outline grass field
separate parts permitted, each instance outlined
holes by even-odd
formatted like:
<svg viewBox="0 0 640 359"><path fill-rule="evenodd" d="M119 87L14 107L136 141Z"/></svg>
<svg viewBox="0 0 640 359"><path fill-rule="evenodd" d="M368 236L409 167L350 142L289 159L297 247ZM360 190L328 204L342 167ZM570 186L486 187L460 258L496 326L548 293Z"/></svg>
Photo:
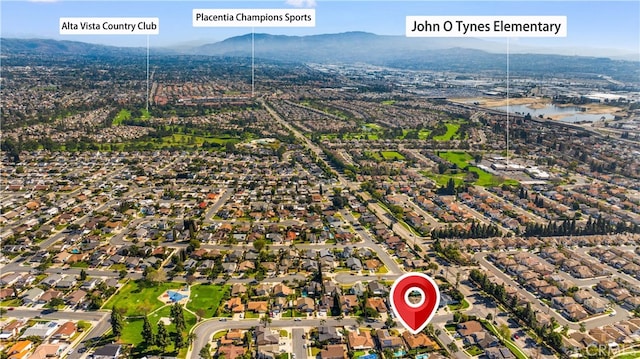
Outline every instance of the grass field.
<svg viewBox="0 0 640 359"><path fill-rule="evenodd" d="M368 128L372 130L379 131L383 130L381 129L383 128L379 125L374 123L366 123L368 124L364 124L363 126Z"/></svg>
<svg viewBox="0 0 640 359"><path fill-rule="evenodd" d="M193 144L200 145L204 143L215 143L220 145L224 145L228 142L236 143L240 140L236 138L226 137L208 137L191 135L181 134L174 134L171 136L167 136L162 138L162 143L167 145L180 144Z"/></svg>
<svg viewBox="0 0 640 359"><path fill-rule="evenodd" d="M447 131L444 135L438 136L434 136L433 139L437 141L449 141L454 138L455 135L457 134L460 127L460 124L456 123L446 123L445 126L447 127Z"/></svg>
<svg viewBox="0 0 640 359"><path fill-rule="evenodd" d="M221 301L224 296L229 290L231 286L225 285L226 286L199 284L201 285L195 285L190 288L191 293L187 304L187 308L195 312L199 309L203 309L206 313L203 317L209 318L214 316L217 309L221 305Z"/></svg>
<svg viewBox="0 0 640 359"><path fill-rule="evenodd" d="M143 341L142 335L143 319L141 318L134 319L127 319L126 324L124 325L122 334L120 340L125 343L134 345L134 347L140 345ZM157 324L161 317L170 318L171 305L168 305L155 313L148 316L150 322L154 332L157 332ZM187 311L184 311L184 316L186 323L186 331L188 332L196 323L196 317ZM175 333L175 326L171 323L167 328L170 333ZM173 352L173 344L167 347L167 353Z"/></svg>
<svg viewBox="0 0 640 359"><path fill-rule="evenodd" d="M380 153L382 157L386 160L404 160L405 158L403 155L396 151L381 151Z"/></svg>
<svg viewBox="0 0 640 359"><path fill-rule="evenodd" d="M110 309L114 307L126 309L125 316L134 316L143 315L159 308L164 305L161 301L157 299L163 292L169 289L177 289L185 284L175 283L164 283L151 287L141 287L137 281L130 281L113 297L102 307L105 309Z"/></svg>
<svg viewBox="0 0 640 359"><path fill-rule="evenodd" d="M450 151L448 152L438 152L438 156L452 163L457 165L458 167L463 168L467 167L473 159L471 155L465 152Z"/></svg>
<svg viewBox="0 0 640 359"><path fill-rule="evenodd" d="M149 111L145 109L142 109L141 112L142 113L140 119L145 120L147 120L151 118L151 115Z"/></svg>
<svg viewBox="0 0 640 359"><path fill-rule="evenodd" d="M636 352L625 354L618 355L614 356L614 358L619 359L636 359L640 358L640 351L636 351Z"/></svg>
<svg viewBox="0 0 640 359"><path fill-rule="evenodd" d="M365 156L366 156L378 162L382 162L384 160L383 158L378 151L366 151L364 152Z"/></svg>
<svg viewBox="0 0 640 359"><path fill-rule="evenodd" d="M121 125L123 121L128 120L131 118L131 113L127 110L122 108L116 116L112 121L112 125L115 126Z"/></svg>
<svg viewBox="0 0 640 359"><path fill-rule="evenodd" d="M429 178L433 180L440 186L446 186L450 178L453 178L456 186L461 186L464 182L464 178L466 177L465 173L449 174L443 174L443 175L425 171L421 171L420 173Z"/></svg>
<svg viewBox="0 0 640 359"><path fill-rule="evenodd" d="M476 185L488 187L503 185L501 184L518 185L517 181L510 179L503 179L497 176L495 176L477 167L470 164L473 159L471 155L465 152L451 151L447 152L439 152L438 156L456 165L460 168L477 174L478 178L475 182Z"/></svg>

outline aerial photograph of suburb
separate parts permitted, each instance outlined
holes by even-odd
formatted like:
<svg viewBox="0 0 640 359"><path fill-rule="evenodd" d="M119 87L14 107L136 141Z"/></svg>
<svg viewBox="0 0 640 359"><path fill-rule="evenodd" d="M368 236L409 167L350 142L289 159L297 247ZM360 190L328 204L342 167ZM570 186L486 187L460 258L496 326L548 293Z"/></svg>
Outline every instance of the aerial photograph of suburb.
<svg viewBox="0 0 640 359"><path fill-rule="evenodd" d="M565 0L0 0L0 359L467 359L640 358L640 0Z"/></svg>

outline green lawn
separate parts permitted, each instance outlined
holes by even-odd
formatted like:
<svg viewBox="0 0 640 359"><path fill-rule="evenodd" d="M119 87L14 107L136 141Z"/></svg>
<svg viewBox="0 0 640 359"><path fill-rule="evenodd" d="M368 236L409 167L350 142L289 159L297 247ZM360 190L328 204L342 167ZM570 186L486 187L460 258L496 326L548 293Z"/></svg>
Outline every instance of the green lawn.
<svg viewBox="0 0 640 359"><path fill-rule="evenodd" d="M192 135L180 134L174 134L171 136L167 136L162 138L164 144L172 145L173 144L194 144L201 145L205 142L210 143L215 143L220 145L224 145L228 142L232 142L235 143L239 142L239 139L230 137L209 137Z"/></svg>
<svg viewBox="0 0 640 359"><path fill-rule="evenodd" d="M224 331L219 331L214 334L213 336L213 340L215 341L225 336L228 332L228 330L222 330Z"/></svg>
<svg viewBox="0 0 640 359"><path fill-rule="evenodd" d="M452 304L448 306L451 311L459 310L463 310L468 309L470 305L469 304L466 300L467 299L463 299L461 303L457 304Z"/></svg>
<svg viewBox="0 0 640 359"><path fill-rule="evenodd" d="M428 138L431 132L430 130L426 130L422 129L424 130L420 130L418 136L420 140L424 140Z"/></svg>
<svg viewBox="0 0 640 359"><path fill-rule="evenodd" d="M260 318L260 314L259 313L255 313L251 311L246 311L244 315L245 318L248 319L256 319Z"/></svg>
<svg viewBox="0 0 640 359"><path fill-rule="evenodd" d="M141 111L141 115L140 119L145 120L147 120L151 118L151 115L149 111L145 109L142 109Z"/></svg>
<svg viewBox="0 0 640 359"><path fill-rule="evenodd" d="M12 299L10 299L4 300L0 302L0 307L13 307L20 306L22 303L20 299L16 298Z"/></svg>
<svg viewBox="0 0 640 359"><path fill-rule="evenodd" d="M366 151L365 150L364 155L378 162L382 162L384 160L383 158L378 151Z"/></svg>
<svg viewBox="0 0 640 359"><path fill-rule="evenodd" d="M292 310L290 309L288 310L283 312L282 314L282 318L290 318L292 317L292 313L291 315ZM296 310L293 310L293 317L307 317L307 315Z"/></svg>
<svg viewBox="0 0 640 359"><path fill-rule="evenodd" d="M394 100L385 100L381 102L381 104L386 105L391 105L395 104L396 101Z"/></svg>
<svg viewBox="0 0 640 359"><path fill-rule="evenodd" d="M445 327L446 330L451 333L455 332L457 329L457 325L455 324L446 324Z"/></svg>
<svg viewBox="0 0 640 359"><path fill-rule="evenodd" d="M70 267L75 268L89 268L89 263L85 261L79 261L70 264Z"/></svg>
<svg viewBox="0 0 640 359"><path fill-rule="evenodd" d="M138 347L143 341L142 335L143 319L141 318L137 318L135 319L127 319L120 339L123 343L135 345L133 347ZM148 317L154 332L157 332L157 324L161 317L170 318L171 305L168 305ZM189 332L192 327L196 324L196 320L195 316L187 311L184 311L184 315L187 327L185 332ZM175 333L175 326L171 323L167 328L170 333ZM174 351L172 343L167 349L165 353L170 353Z"/></svg>
<svg viewBox="0 0 640 359"><path fill-rule="evenodd" d="M112 121L112 125L115 126L121 125L123 121L128 120L131 118L131 113L127 110L122 108L116 116Z"/></svg>
<svg viewBox="0 0 640 359"><path fill-rule="evenodd" d="M623 354L615 356L614 357L614 358L619 359L636 359L640 358L640 351L635 351L637 352L627 354Z"/></svg>
<svg viewBox="0 0 640 359"><path fill-rule="evenodd" d="M464 168L468 166L471 161L473 161L473 157L469 153L456 151L447 151L443 152L438 152L438 156L456 165L460 168Z"/></svg>
<svg viewBox="0 0 640 359"><path fill-rule="evenodd" d="M457 187L464 183L464 179L467 175L465 173L449 174L438 174L425 171L421 171L420 173L429 178L433 180L440 186L446 186L450 178L453 178L454 181Z"/></svg>
<svg viewBox="0 0 640 359"><path fill-rule="evenodd" d="M479 177L475 182L476 185L488 187L497 186L504 184L513 185L518 185L517 181L510 179L503 179L497 176L495 176L477 167L470 164L473 158L469 153L456 151L450 151L446 152L439 152L438 156L456 165L461 169L466 169L467 171L476 173Z"/></svg>
<svg viewBox="0 0 640 359"><path fill-rule="evenodd" d="M437 141L450 141L457 133L460 127L460 124L456 123L446 123L445 126L447 127L447 131L444 135L438 136L434 136L433 139Z"/></svg>
<svg viewBox="0 0 640 359"><path fill-rule="evenodd" d="M221 285L211 285L202 284L198 285L190 286L190 296L187 304L187 308L195 312L199 309L203 309L206 313L203 317L208 318L215 316L216 310L221 306L221 301L225 294L229 291L230 287L229 285L219 286Z"/></svg>
<svg viewBox="0 0 640 359"><path fill-rule="evenodd" d="M163 292L169 289L177 289L185 284L167 282L151 287L141 287L139 282L135 281L130 281L113 297L102 307L106 309L110 309L114 306L126 309L125 316L132 316L143 315L159 308L164 305L161 301L157 299Z"/></svg>
<svg viewBox="0 0 640 359"><path fill-rule="evenodd" d="M127 269L125 264L121 263L117 263L112 265L108 268L114 271L126 270Z"/></svg>
<svg viewBox="0 0 640 359"><path fill-rule="evenodd" d="M471 356L477 356L483 354L484 352L481 348L476 345L473 345L465 349L465 351Z"/></svg>
<svg viewBox="0 0 640 359"><path fill-rule="evenodd" d="M381 151L380 153L382 157L386 160L404 160L405 158L403 155L396 151Z"/></svg>

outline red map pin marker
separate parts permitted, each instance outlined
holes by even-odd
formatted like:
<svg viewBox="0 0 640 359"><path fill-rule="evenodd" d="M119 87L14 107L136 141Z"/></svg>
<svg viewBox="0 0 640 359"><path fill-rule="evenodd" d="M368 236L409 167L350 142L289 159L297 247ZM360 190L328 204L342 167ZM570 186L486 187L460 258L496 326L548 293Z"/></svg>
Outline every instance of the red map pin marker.
<svg viewBox="0 0 640 359"><path fill-rule="evenodd" d="M405 328L413 334L417 334L424 329L433 317L439 305L440 299L440 293L438 287L432 278L422 273L406 273L397 279L391 287L390 296L390 300L391 308ZM409 297L412 292L416 292L420 294L420 300L416 303L412 302Z"/></svg>

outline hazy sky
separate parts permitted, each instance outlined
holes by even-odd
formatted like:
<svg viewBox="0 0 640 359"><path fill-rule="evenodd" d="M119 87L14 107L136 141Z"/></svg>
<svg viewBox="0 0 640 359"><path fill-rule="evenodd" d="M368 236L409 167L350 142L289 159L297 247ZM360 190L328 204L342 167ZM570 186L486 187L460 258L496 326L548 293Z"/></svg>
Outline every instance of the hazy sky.
<svg viewBox="0 0 640 359"><path fill-rule="evenodd" d="M275 34L300 35L360 31L391 35L405 35L405 16L414 15L567 15L568 29L567 38L532 38L510 39L511 43L525 45L567 48L612 48L640 54L640 1L410 1L331 1L315 0L249 1L101 1L11 1L1 0L0 5L1 14L0 23L3 37L32 37L62 39L125 46L146 46L146 36L101 36L59 35L59 17L158 17L160 21L160 34L150 37L150 46L166 46L187 43L215 42L229 37L249 33L252 29L236 28L192 28L192 8L273 8L314 7L316 11L316 28L255 28L255 32L263 32Z"/></svg>

